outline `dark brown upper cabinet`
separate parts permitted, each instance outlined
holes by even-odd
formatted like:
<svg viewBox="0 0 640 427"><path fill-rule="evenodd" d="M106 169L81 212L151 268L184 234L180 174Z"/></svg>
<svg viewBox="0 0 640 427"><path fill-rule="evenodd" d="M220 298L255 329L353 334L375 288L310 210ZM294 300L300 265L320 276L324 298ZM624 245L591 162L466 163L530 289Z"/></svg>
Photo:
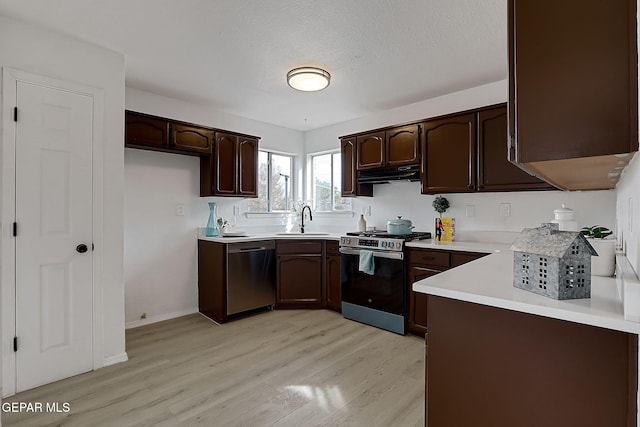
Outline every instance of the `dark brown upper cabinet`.
<svg viewBox="0 0 640 427"><path fill-rule="evenodd" d="M195 126L174 123L170 123L170 138L169 145L170 147L180 151L191 151L195 153L210 154L211 152L215 131L214 130Z"/></svg>
<svg viewBox="0 0 640 427"><path fill-rule="evenodd" d="M422 147L423 153L421 169L422 177L422 193L427 194L483 191L487 192L502 191L543 190L554 189L551 185L525 172L508 160L507 115L507 106L503 104L426 121Z"/></svg>
<svg viewBox="0 0 640 427"><path fill-rule="evenodd" d="M476 158L475 154L476 136L476 113L469 113L428 121L424 125L424 137L422 141L422 192L426 194L449 192L471 192L476 190Z"/></svg>
<svg viewBox="0 0 640 427"><path fill-rule="evenodd" d="M419 125L410 125L392 129L386 131L385 135L386 157L386 166L397 166L419 164L420 136L420 130Z"/></svg>
<svg viewBox="0 0 640 427"><path fill-rule="evenodd" d="M420 126L415 124L390 129L386 130L373 132L356 136L357 169L359 170L417 164L419 163L420 135Z"/></svg>
<svg viewBox="0 0 640 427"><path fill-rule="evenodd" d="M373 188L372 184L357 184L358 172L356 166L356 137L341 138L341 168L342 174L341 193L343 197L366 196L373 196Z"/></svg>
<svg viewBox="0 0 640 427"><path fill-rule="evenodd" d="M258 167L258 139L244 136L239 136L238 143L238 168L237 172L238 180L238 194L247 197L257 197Z"/></svg>
<svg viewBox="0 0 640 427"><path fill-rule="evenodd" d="M214 129L135 112L125 111L125 147L182 154L201 156L210 154L215 133Z"/></svg>
<svg viewBox="0 0 640 427"><path fill-rule="evenodd" d="M508 160L507 155L508 142L507 137L507 107L503 106L478 112L478 144L477 148L478 158L478 171L477 185L478 191L511 191L531 189L553 189L551 185L525 172Z"/></svg>
<svg viewBox="0 0 640 427"><path fill-rule="evenodd" d="M169 122L165 119L160 118L143 114L126 111L125 130L125 146L133 148L142 148L154 150L168 149L169 133Z"/></svg>
<svg viewBox="0 0 640 427"><path fill-rule="evenodd" d="M257 197L258 138L229 133L217 132L215 139L212 156L201 159L201 196L232 196Z"/></svg>
<svg viewBox="0 0 640 427"><path fill-rule="evenodd" d="M625 162L632 156L617 157L614 155L638 151L637 62L636 0L620 0L613 2L598 0L573 0L558 2L550 1L508 0L509 35L509 158L561 188L578 190L612 188L617 180L609 175L621 160Z"/></svg>
<svg viewBox="0 0 640 427"><path fill-rule="evenodd" d="M356 151L357 155L357 170L380 168L385 165L385 132L381 131L357 136L356 141L357 147Z"/></svg>

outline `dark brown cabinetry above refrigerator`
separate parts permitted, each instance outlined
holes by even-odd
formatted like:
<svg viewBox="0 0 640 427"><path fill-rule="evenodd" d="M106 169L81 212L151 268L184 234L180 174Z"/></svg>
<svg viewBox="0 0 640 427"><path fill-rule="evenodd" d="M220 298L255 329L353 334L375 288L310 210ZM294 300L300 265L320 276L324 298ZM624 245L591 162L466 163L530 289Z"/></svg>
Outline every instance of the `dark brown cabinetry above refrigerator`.
<svg viewBox="0 0 640 427"><path fill-rule="evenodd" d="M613 188L618 179L621 169L631 158L630 153L638 150L637 61L636 0L624 0L606 2L601 0L545 1L510 0L508 4L509 36L509 159L561 188L572 190L587 190Z"/></svg>
<svg viewBox="0 0 640 427"><path fill-rule="evenodd" d="M258 153L258 137L236 133L126 110L125 147L197 156L201 157L200 182L200 196L222 196L257 197Z"/></svg>

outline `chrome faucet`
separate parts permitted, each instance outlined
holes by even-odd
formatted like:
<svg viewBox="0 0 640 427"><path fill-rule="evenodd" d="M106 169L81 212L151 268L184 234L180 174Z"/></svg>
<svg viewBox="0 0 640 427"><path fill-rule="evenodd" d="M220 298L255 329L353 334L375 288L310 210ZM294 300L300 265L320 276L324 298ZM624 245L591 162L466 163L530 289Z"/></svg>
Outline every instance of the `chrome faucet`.
<svg viewBox="0 0 640 427"><path fill-rule="evenodd" d="M312 220L312 216L311 209L309 205L305 205L302 207L301 214L301 221L300 232L303 233L304 233L304 215L305 209L308 209L310 219L309 217L310 222Z"/></svg>

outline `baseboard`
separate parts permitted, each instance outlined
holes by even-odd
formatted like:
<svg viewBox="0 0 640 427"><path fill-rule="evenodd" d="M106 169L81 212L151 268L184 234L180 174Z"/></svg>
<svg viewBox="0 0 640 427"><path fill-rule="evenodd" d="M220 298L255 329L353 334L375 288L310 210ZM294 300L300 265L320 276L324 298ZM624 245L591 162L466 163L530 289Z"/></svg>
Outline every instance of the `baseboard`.
<svg viewBox="0 0 640 427"><path fill-rule="evenodd" d="M128 361L128 356L126 352L117 355L106 357L103 362L103 367L104 367Z"/></svg>
<svg viewBox="0 0 640 427"><path fill-rule="evenodd" d="M191 308L174 312L158 315L150 317L129 322L126 322L125 329L129 329L155 323L162 321L171 319L187 315L196 313L199 311L197 307Z"/></svg>

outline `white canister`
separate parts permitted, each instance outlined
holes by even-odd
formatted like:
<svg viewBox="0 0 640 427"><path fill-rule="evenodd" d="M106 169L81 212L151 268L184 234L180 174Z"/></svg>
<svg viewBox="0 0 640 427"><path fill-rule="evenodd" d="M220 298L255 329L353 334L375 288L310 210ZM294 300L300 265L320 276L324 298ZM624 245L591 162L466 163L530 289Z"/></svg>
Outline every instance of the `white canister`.
<svg viewBox="0 0 640 427"><path fill-rule="evenodd" d="M550 222L557 223L560 231L578 231L578 225L575 219L575 213L571 208L567 208L565 204L562 204L562 208L554 210L554 215L555 219Z"/></svg>

